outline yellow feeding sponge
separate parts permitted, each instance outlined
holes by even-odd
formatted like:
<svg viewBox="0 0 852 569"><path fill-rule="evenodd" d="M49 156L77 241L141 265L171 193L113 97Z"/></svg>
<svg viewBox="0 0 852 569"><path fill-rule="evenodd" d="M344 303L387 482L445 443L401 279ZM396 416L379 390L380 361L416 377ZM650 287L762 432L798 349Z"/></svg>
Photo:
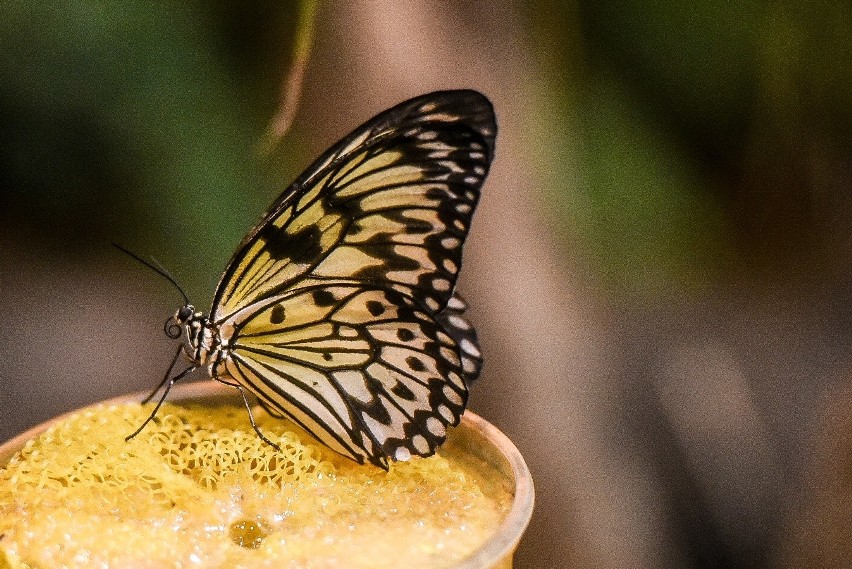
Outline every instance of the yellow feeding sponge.
<svg viewBox="0 0 852 569"><path fill-rule="evenodd" d="M90 408L56 424L28 444L0 470L0 568L7 567L170 567L383 568L448 567L477 549L493 534L510 508L511 496L482 463L449 453L392 464L389 473L372 466L360 466L325 449L289 422L271 418L259 410L254 414L263 433L282 448L280 452L262 442L250 427L244 407L164 404L155 420L136 438L126 443L123 438L145 420L150 410L134 403Z"/></svg>

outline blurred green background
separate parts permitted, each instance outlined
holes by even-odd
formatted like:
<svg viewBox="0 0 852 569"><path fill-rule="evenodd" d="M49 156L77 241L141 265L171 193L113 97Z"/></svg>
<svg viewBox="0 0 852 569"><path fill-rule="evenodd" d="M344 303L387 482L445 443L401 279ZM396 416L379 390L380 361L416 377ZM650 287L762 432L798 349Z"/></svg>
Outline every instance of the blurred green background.
<svg viewBox="0 0 852 569"><path fill-rule="evenodd" d="M298 143L273 165L263 164L256 151L260 136L277 105L281 75L290 63L294 33L298 25L299 4L234 7L231 3L120 4L11 2L2 8L3 44L2 70L3 144L2 160L7 182L2 206L14 233L25 232L39 239L56 240L73 251L115 241L132 244L143 251L154 251L170 264L180 263L190 288L212 289L218 276L206 269L234 247L248 220L261 213L292 169L285 160L301 158ZM190 248L194 255L174 259L178 252Z"/></svg>
<svg viewBox="0 0 852 569"><path fill-rule="evenodd" d="M461 285L472 305L486 352L486 369L472 396L472 408L505 430L527 456L537 483L539 508L517 558L519 567L797 567L850 562L848 503L851 422L852 258L852 7L846 2L575 2L321 3L316 14L312 48L295 124L272 154L257 151L280 102L282 82L293 64L302 3L6 2L0 8L0 399L0 440L74 406L155 385L172 350L160 327L181 299L163 281L108 246L113 241L159 260L177 277L197 306L206 307L233 248L271 202L314 157L367 118L405 98L441 88L477 87L493 99L499 120L498 153L469 241Z"/></svg>

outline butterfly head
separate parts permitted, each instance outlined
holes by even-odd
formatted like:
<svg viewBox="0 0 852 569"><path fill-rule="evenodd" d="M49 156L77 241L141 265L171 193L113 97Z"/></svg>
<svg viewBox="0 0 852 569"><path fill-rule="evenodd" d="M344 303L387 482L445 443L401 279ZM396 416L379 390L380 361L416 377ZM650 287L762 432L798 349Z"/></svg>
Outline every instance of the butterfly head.
<svg viewBox="0 0 852 569"><path fill-rule="evenodd" d="M195 313L194 306L187 304L177 310L175 314L168 318L164 325L164 331L167 336L172 339L179 339L185 326L193 317Z"/></svg>

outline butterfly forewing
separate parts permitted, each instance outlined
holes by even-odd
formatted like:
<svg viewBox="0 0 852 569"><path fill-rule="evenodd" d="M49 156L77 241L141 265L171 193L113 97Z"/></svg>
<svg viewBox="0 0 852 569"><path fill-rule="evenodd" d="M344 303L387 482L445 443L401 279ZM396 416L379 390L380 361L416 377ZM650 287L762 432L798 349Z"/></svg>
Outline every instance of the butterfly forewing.
<svg viewBox="0 0 852 569"><path fill-rule="evenodd" d="M393 284L430 308L439 311L450 298L461 263L461 250L479 194L493 155L493 139L496 128L490 103L479 93L462 91L437 93L409 101L382 114L333 147L284 193L260 224L254 228L230 262L216 293L211 317L216 323L224 320L239 309L305 283L330 279Z"/></svg>
<svg viewBox="0 0 852 569"><path fill-rule="evenodd" d="M228 346L212 369L214 377L229 376L252 391L272 415L289 417L332 449L351 458L387 467L387 460L429 455L445 440L447 427L458 423L467 401L467 384L478 375L482 361L473 327L462 315L466 305L454 292L465 236L493 155L496 128L492 107L485 97L473 91L436 92L407 102L382 113L333 147L287 189L240 245L221 279L210 315L213 325L226 332Z"/></svg>

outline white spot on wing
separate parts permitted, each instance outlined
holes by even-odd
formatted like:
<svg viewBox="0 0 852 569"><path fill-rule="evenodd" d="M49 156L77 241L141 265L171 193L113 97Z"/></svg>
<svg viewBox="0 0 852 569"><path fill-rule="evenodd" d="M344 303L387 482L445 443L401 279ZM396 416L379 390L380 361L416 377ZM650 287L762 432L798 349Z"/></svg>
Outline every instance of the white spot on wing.
<svg viewBox="0 0 852 569"><path fill-rule="evenodd" d="M428 116L429 120L448 122L454 122L458 120L458 116L444 112L442 113L435 113Z"/></svg>
<svg viewBox="0 0 852 569"><path fill-rule="evenodd" d="M399 447L395 453L395 459L398 461L408 461L411 457L411 453L407 448L403 447Z"/></svg>
<svg viewBox="0 0 852 569"><path fill-rule="evenodd" d="M437 162L437 164L444 167L448 169L454 173L460 173L464 172L464 169L458 165L455 161L450 160L441 161Z"/></svg>
<svg viewBox="0 0 852 569"><path fill-rule="evenodd" d="M462 388L464 387L464 383L460 376L457 373L453 372L449 372L447 376L450 381L454 384Z"/></svg>
<svg viewBox="0 0 852 569"><path fill-rule="evenodd" d="M412 440L412 444L419 454L420 453L422 455L428 452L430 449L428 442L422 435L416 435Z"/></svg>
<svg viewBox="0 0 852 569"><path fill-rule="evenodd" d="M446 346L441 346L440 353L444 360L454 363L456 363L458 359L455 351Z"/></svg>
<svg viewBox="0 0 852 569"><path fill-rule="evenodd" d="M443 390L444 395L448 401L454 404L459 406L463 404L463 400L460 394L454 389L448 385L444 385Z"/></svg>
<svg viewBox="0 0 852 569"><path fill-rule="evenodd" d="M441 240L441 245L446 249L450 250L458 248L460 244L460 240L454 237L448 237Z"/></svg>
<svg viewBox="0 0 852 569"><path fill-rule="evenodd" d="M475 357L480 357L481 353L477 347L471 342L466 338L461 341L461 346L462 350L471 355Z"/></svg>
<svg viewBox="0 0 852 569"><path fill-rule="evenodd" d="M454 343L452 339L452 338L442 331L438 331L438 336L437 334L438 339L441 343L448 344L452 344Z"/></svg>
<svg viewBox="0 0 852 569"><path fill-rule="evenodd" d="M448 320L449 320L450 324L457 328L461 330L470 330L472 327L468 321L461 317L457 315L451 315Z"/></svg>
<svg viewBox="0 0 852 569"><path fill-rule="evenodd" d="M438 407L439 413L446 421L450 423L454 422L455 418L450 408L443 404Z"/></svg>
<svg viewBox="0 0 852 569"><path fill-rule="evenodd" d="M426 424L427 429L434 435L438 437L442 437L446 435L446 430L443 424L435 417L428 417Z"/></svg>

